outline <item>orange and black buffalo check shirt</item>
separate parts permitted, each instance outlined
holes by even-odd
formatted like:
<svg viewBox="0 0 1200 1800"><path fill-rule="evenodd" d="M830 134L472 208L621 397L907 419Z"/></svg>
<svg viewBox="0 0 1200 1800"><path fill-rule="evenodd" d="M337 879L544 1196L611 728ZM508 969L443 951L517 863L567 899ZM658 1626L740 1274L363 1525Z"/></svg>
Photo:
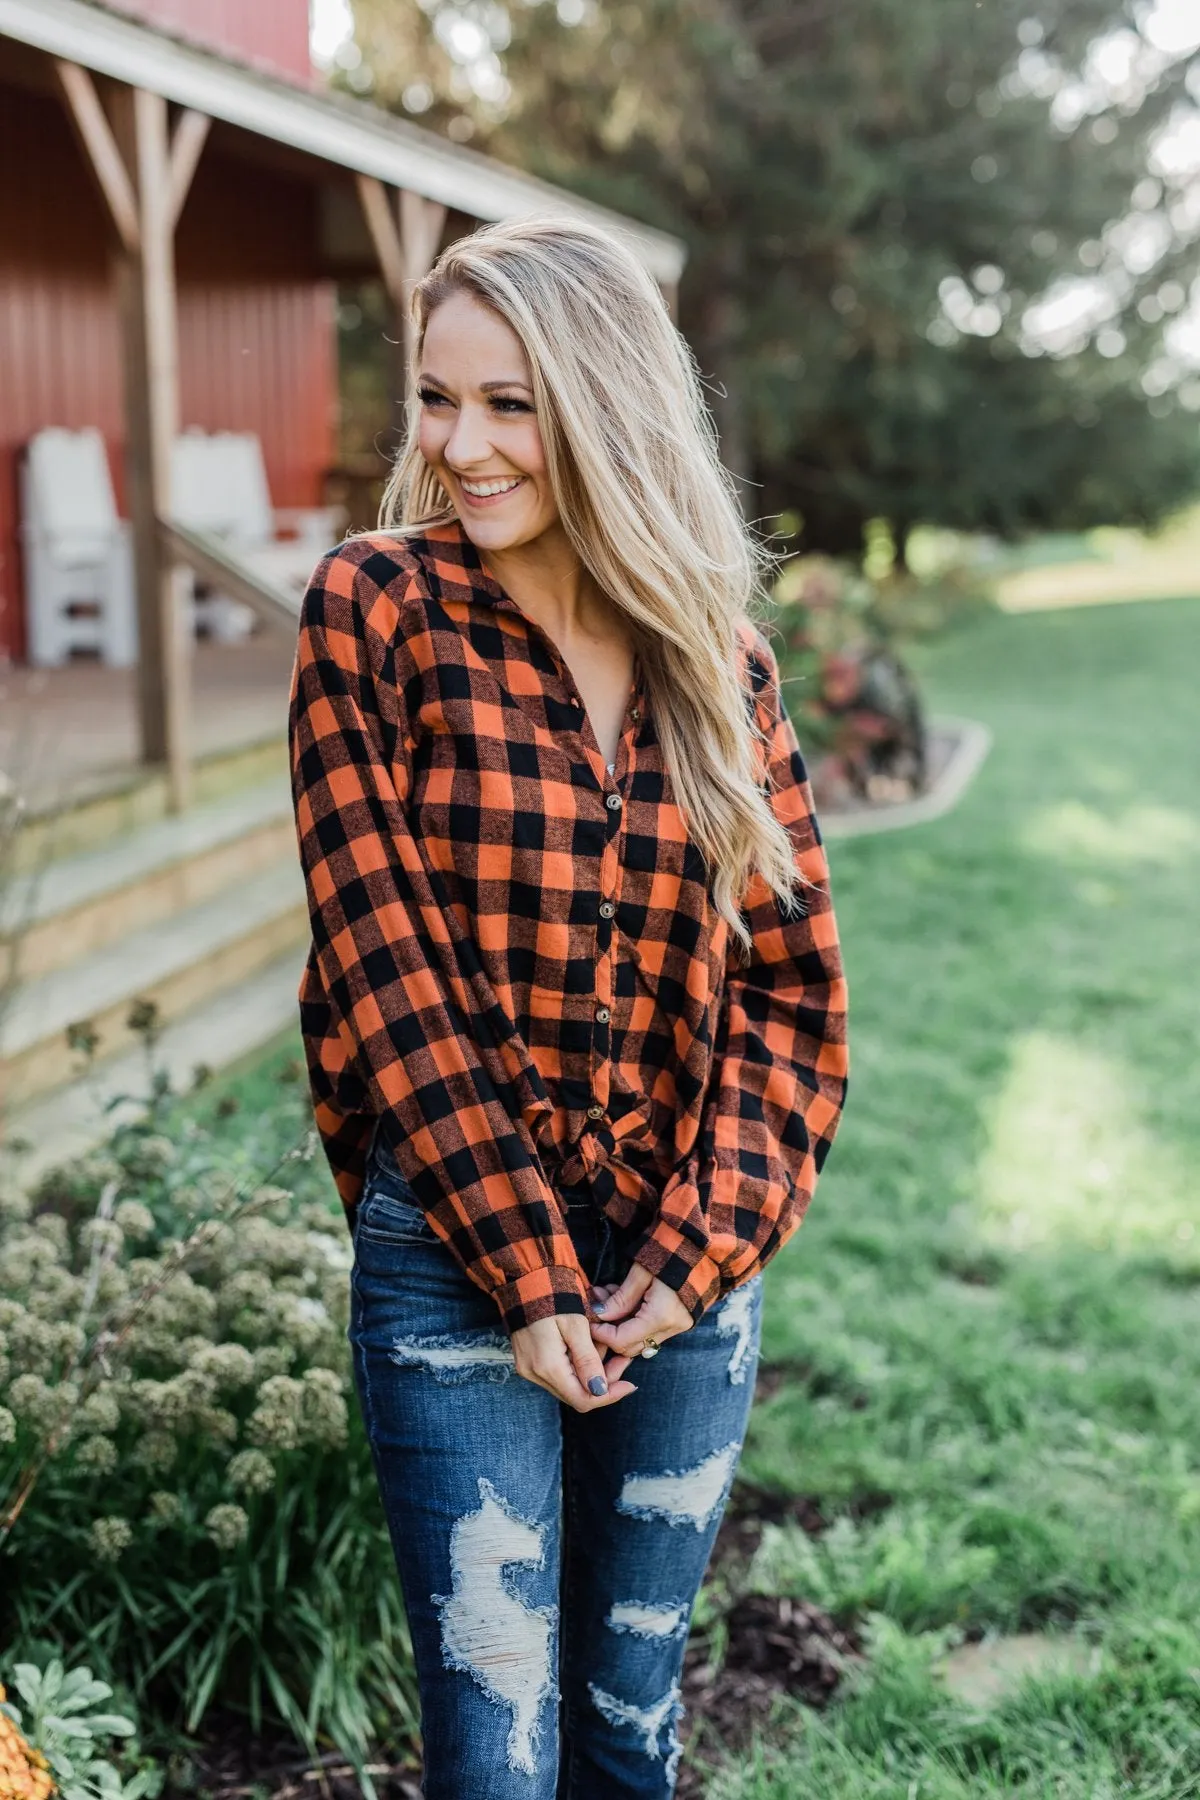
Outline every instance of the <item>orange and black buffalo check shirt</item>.
<svg viewBox="0 0 1200 1800"><path fill-rule="evenodd" d="M823 851L798 743L781 702L776 658L759 630L744 622L737 639L748 703L764 734L763 776L808 882L802 907L785 912L759 876L742 900L755 945L749 965L712 901L702 859L686 832L666 774L640 658L611 773L566 664L550 639L498 585L457 523L408 539L376 533L347 541L318 564L304 601L289 715L294 802L314 939L300 989L301 1021L319 1131L346 1208L356 1206L376 1119L432 1228L514 1329L556 1313L589 1313L589 1289L564 1222L562 1189L581 1184L616 1223L641 1228L635 1259L679 1293L694 1317L754 1274L799 1225L839 1120L846 1084L845 989Z"/></svg>

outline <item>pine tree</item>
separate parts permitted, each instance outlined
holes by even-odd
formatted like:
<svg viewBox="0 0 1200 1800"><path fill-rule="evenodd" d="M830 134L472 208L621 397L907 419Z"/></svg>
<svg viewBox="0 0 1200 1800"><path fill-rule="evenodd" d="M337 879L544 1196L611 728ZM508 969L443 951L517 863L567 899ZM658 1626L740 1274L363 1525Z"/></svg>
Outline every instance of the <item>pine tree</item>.
<svg viewBox="0 0 1200 1800"><path fill-rule="evenodd" d="M1169 393L1152 395L1165 305L1181 305L1194 267L1200 222L1181 193L1146 178L1149 139L1200 87L1200 61L1157 53L1140 32L1137 0L640 0L572 0L501 8L487 0L355 0L359 41L385 100L432 99L431 121L578 192L681 234L690 248L680 319L708 376L727 462L747 479L746 509L759 517L801 515L806 547L858 552L866 519L888 517L900 545L916 521L1015 536L1031 530L1106 522L1153 523L1200 484L1200 427ZM1029 304L1063 277L1105 276L1113 310L1066 355L1033 354L1021 320ZM1097 39L1119 30L1134 73L1117 92L1097 90L1070 110L1072 83ZM493 46L511 90L504 96L485 58L481 98L445 46L469 42ZM1130 214L1158 252L1147 267L1126 267Z"/></svg>

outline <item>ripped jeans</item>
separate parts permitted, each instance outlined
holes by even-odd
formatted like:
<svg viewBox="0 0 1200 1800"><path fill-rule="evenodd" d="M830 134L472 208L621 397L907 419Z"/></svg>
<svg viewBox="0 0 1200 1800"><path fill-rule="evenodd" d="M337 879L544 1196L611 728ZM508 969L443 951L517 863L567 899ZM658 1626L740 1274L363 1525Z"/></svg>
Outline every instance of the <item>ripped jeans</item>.
<svg viewBox="0 0 1200 1800"><path fill-rule="evenodd" d="M628 1370L639 1392L592 1414L578 1414L515 1373L510 1346L493 1302L469 1280L429 1227L389 1152L377 1139L355 1220L350 1334L358 1389L404 1595L421 1697L427 1800L669 1800L679 1763L680 1678L689 1620L737 1464L753 1393L760 1332L761 1278L756 1277L708 1312L696 1326ZM562 1191L572 1238L591 1281L619 1281L630 1266L618 1232L580 1189Z"/></svg>

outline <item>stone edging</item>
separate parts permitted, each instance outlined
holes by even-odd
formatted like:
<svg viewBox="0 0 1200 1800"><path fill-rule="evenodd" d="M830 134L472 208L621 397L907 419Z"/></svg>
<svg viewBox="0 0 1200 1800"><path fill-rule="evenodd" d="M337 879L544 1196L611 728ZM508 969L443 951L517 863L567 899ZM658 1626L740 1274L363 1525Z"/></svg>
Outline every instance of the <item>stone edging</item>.
<svg viewBox="0 0 1200 1800"><path fill-rule="evenodd" d="M964 793L986 758L992 742L991 732L981 723L954 717L938 716L929 720L929 728L954 737L955 743L947 762L930 789L914 799L886 805L841 811L833 810L819 814L822 835L827 839L839 839L903 828L935 820L951 810Z"/></svg>

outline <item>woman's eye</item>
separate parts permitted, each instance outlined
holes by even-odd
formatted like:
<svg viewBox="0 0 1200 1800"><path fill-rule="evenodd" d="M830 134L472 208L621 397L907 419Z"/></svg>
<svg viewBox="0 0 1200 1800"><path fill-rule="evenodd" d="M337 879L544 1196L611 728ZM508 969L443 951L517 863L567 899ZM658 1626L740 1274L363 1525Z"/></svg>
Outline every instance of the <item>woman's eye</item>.
<svg viewBox="0 0 1200 1800"><path fill-rule="evenodd" d="M438 391L431 388L421 387L418 391L418 396L423 405L432 406L444 402L446 397Z"/></svg>
<svg viewBox="0 0 1200 1800"><path fill-rule="evenodd" d="M516 397L499 396L494 398L493 403L496 410L505 413L529 413L533 411L533 407L528 403Z"/></svg>

